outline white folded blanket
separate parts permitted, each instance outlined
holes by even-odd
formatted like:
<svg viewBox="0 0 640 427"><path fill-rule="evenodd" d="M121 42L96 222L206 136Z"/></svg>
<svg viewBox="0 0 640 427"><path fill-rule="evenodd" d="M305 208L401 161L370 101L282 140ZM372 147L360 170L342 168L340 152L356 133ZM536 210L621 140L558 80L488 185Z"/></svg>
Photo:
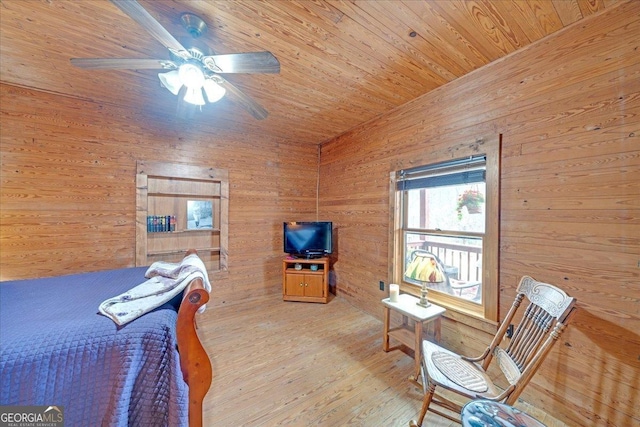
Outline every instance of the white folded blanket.
<svg viewBox="0 0 640 427"><path fill-rule="evenodd" d="M153 263L144 275L148 280L124 293L106 300L100 304L99 309L100 313L110 318L118 325L123 325L137 318L169 301L185 289L188 284L195 278L202 278L206 291L211 292L211 287L204 263L195 253L187 256L179 263L171 263L160 261ZM198 312L203 312L206 306L203 305Z"/></svg>

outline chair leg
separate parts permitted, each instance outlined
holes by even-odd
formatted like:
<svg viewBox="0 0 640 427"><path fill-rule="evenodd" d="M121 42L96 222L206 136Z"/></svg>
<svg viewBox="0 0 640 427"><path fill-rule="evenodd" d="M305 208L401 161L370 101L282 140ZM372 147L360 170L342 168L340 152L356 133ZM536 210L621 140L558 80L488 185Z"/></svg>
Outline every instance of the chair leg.
<svg viewBox="0 0 640 427"><path fill-rule="evenodd" d="M432 400L435 390L435 384L428 382L428 388L425 394L420 414L417 422L413 420L410 421L410 427L421 427L422 425L428 409ZM423 376L423 383L427 381Z"/></svg>

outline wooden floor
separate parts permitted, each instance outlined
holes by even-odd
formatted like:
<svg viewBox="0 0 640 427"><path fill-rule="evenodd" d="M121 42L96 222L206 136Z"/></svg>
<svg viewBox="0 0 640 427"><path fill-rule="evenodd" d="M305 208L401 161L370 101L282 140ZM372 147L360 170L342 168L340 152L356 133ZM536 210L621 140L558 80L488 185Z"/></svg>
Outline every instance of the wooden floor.
<svg viewBox="0 0 640 427"><path fill-rule="evenodd" d="M269 295L238 304L207 309L199 318L199 333L212 361L214 376L212 386L205 400L204 426L352 426L385 427L408 426L409 421L418 415L423 391L408 380L413 368L413 359L403 351L395 350L385 353L382 349L382 322L354 307L342 298L333 296L328 304L283 302L280 295ZM429 412L424 424L433 427L460 426Z"/></svg>

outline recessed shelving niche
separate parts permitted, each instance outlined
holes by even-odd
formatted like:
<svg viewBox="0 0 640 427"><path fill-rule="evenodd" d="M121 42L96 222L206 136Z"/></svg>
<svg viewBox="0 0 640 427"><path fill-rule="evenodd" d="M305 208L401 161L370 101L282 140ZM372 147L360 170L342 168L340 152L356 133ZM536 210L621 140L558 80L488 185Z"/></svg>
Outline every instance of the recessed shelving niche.
<svg viewBox="0 0 640 427"><path fill-rule="evenodd" d="M146 266L156 261L180 262L188 249L196 249L200 258L204 261L211 279L227 274L228 224L228 199L229 187L227 170L210 168L174 163L138 161L136 180L137 207L136 220L136 266Z"/></svg>

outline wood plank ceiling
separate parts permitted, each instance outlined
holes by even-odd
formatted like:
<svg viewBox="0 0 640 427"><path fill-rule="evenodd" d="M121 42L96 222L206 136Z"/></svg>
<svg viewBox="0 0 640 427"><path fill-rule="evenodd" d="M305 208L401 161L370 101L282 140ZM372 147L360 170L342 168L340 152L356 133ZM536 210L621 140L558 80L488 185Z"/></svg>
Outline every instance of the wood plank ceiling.
<svg viewBox="0 0 640 427"><path fill-rule="evenodd" d="M185 12L196 13L208 23L209 31L200 40L218 54L270 50L281 62L281 74L225 75L227 79L267 109L271 115L259 122L227 98L205 107L193 119L240 132L256 131L311 144L322 143L358 125L543 38L548 35L614 4L618 0L390 0L236 1L140 0L141 4L176 38L189 37L180 24L180 16ZM168 51L138 24L107 0L1 0L0 27L0 82L144 111L162 120L175 115L176 97L160 86L156 70L86 70L71 66L69 59L76 57L168 59Z"/></svg>

